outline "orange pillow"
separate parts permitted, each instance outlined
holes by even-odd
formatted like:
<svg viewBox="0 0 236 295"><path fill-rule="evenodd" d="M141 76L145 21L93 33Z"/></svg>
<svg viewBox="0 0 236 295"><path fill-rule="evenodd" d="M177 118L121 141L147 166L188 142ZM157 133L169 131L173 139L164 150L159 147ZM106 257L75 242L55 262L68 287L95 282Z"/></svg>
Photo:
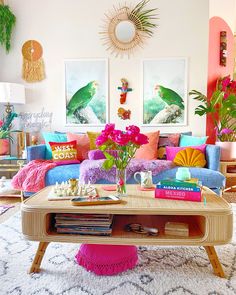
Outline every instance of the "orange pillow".
<svg viewBox="0 0 236 295"><path fill-rule="evenodd" d="M73 160L77 160L77 156L76 141L71 141L69 142L49 142L52 152L52 155L53 161L58 162L65 162Z"/></svg>
<svg viewBox="0 0 236 295"><path fill-rule="evenodd" d="M67 133L67 140L70 141L76 140L77 155L77 159L80 161L87 159L88 159L88 153L90 149L90 144L89 139L87 135L88 134L79 134Z"/></svg>
<svg viewBox="0 0 236 295"><path fill-rule="evenodd" d="M145 133L145 134L149 139L149 143L146 144L140 147L136 152L135 157L136 159L153 160L157 159L158 152L157 147L158 147L159 135L160 131L156 131L156 132Z"/></svg>

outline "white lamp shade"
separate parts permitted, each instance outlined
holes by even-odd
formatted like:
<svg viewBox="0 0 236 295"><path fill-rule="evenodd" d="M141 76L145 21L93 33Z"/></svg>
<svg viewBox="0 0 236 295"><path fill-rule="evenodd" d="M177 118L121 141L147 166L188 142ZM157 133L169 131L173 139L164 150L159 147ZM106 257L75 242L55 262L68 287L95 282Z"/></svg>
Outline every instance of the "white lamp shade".
<svg viewBox="0 0 236 295"><path fill-rule="evenodd" d="M20 104L25 104L25 89L24 85L13 83L0 82L0 103Z"/></svg>

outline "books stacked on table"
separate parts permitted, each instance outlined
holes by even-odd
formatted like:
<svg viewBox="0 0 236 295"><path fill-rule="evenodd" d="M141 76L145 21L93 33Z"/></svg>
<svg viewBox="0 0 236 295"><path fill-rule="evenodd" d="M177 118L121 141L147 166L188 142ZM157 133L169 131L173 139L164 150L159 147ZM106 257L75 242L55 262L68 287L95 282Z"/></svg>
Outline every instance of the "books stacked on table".
<svg viewBox="0 0 236 295"><path fill-rule="evenodd" d="M83 214L63 213L56 213L55 220L55 226L58 233L69 234L90 235L103 236L107 236L111 235L112 231L112 225L113 215L109 214Z"/></svg>
<svg viewBox="0 0 236 295"><path fill-rule="evenodd" d="M155 197L157 198L166 199L181 200L190 201L201 202L201 188L200 184L196 178L193 178L187 181L180 181L176 179L168 179L160 181L156 186L155 193Z"/></svg>

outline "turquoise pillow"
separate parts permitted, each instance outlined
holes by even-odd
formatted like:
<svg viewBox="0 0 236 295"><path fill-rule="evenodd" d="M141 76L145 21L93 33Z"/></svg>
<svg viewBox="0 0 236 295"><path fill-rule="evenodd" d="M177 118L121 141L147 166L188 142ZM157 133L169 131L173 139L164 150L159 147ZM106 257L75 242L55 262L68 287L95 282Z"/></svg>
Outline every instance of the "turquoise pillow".
<svg viewBox="0 0 236 295"><path fill-rule="evenodd" d="M43 137L45 141L46 146L46 150L45 157L47 159L52 159L52 153L51 148L49 144L49 142L67 142L67 135L62 133L55 133L43 132Z"/></svg>
<svg viewBox="0 0 236 295"><path fill-rule="evenodd" d="M181 147L192 146L196 146L201 145L206 143L208 137L207 136L205 137L200 137L185 135L181 134L181 136L179 146Z"/></svg>

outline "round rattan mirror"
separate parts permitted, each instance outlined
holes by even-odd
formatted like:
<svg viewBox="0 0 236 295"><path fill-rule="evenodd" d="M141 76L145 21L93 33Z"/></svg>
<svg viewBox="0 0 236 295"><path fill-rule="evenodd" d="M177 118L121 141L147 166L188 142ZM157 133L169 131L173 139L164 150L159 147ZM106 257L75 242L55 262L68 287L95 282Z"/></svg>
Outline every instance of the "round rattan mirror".
<svg viewBox="0 0 236 295"><path fill-rule="evenodd" d="M106 14L106 18L105 22L104 29L101 33L103 42L107 49L113 54L117 56L130 55L138 46L143 47L144 42L147 37L151 37L153 34L153 29L158 25L153 21L157 19L157 15L155 14L156 8L152 9L144 9L150 0L143 0L132 8L127 6L122 6L121 3L118 7L114 7L112 12Z"/></svg>

